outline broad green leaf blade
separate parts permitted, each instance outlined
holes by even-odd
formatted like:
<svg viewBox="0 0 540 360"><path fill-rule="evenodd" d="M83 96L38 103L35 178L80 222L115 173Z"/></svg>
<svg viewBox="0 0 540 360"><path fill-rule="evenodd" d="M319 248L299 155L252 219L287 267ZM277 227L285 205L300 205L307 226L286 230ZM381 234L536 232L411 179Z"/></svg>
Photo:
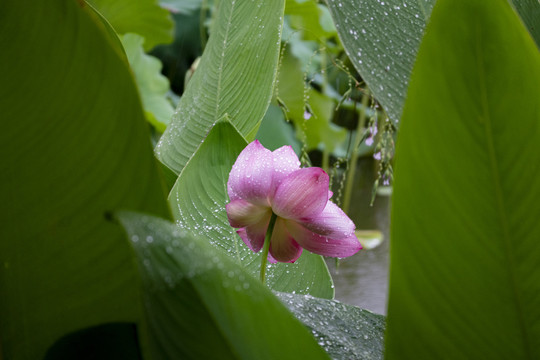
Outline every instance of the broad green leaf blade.
<svg viewBox="0 0 540 360"><path fill-rule="evenodd" d="M172 42L174 25L168 10L162 8L157 0L139 0L135 1L129 0L85 0L91 4L107 19L118 34L136 33L145 38L144 48L146 52L159 44L163 44Z"/></svg>
<svg viewBox="0 0 540 360"><path fill-rule="evenodd" d="M227 252L238 264L244 266L249 273L258 278L262 253L255 254L247 247L229 224L224 206L229 202L227 191L227 182L230 171L236 159L247 143L232 125L226 121L221 121L216 124L198 150L183 170L170 194L169 199L173 213L178 225L192 235L206 238L211 243ZM334 294L332 280L322 257L304 250L304 253L295 264L271 264L267 272L267 283L270 288L280 291L301 293L326 298L333 298Z"/></svg>
<svg viewBox="0 0 540 360"><path fill-rule="evenodd" d="M4 359L41 359L50 345L66 333L106 322L136 322L141 314L136 273L130 258L130 250L121 230L105 219L106 213L120 207L138 209L166 216L168 212L139 99L119 42L111 37L104 24L91 9L80 2L35 2L31 12L24 2L8 1L0 4L0 45L4 55L0 56L0 68L4 69L0 86L0 103L3 129L0 133L0 213L2 220L0 231L0 334Z"/></svg>
<svg viewBox="0 0 540 360"><path fill-rule="evenodd" d="M325 359L329 358L308 331L273 295L269 290L221 252L208 244L207 239L197 239L179 230L175 224L153 217L133 213L121 212L119 217L129 236L135 249L143 282L146 313L155 357L162 359Z"/></svg>
<svg viewBox="0 0 540 360"><path fill-rule="evenodd" d="M387 359L540 359L540 225L538 221L540 189L540 53L509 4L503 0L486 2L481 0L438 0L418 55L405 109L397 150L392 217L390 293L386 353Z"/></svg>
<svg viewBox="0 0 540 360"><path fill-rule="evenodd" d="M411 71L415 60L418 47L422 38L425 26L429 18L435 0L386 0L382 1L362 0L326 0L347 54L358 72L369 87L371 91L393 121L399 121L402 111Z"/></svg>
<svg viewBox="0 0 540 360"><path fill-rule="evenodd" d="M412 69L425 28L436 0L388 0L382 1L360 0L326 0L346 51L353 64L376 98L382 105L391 119L396 122L400 119ZM540 3L536 0L513 0L514 5L537 43L540 43Z"/></svg>
<svg viewBox="0 0 540 360"><path fill-rule="evenodd" d="M295 316L310 329L319 343L334 360L340 359L347 360L351 359L368 360L383 359L384 341L385 317L357 307L344 304L338 301L313 298L314 297L282 293L276 294Z"/></svg>
<svg viewBox="0 0 540 360"><path fill-rule="evenodd" d="M265 1L261 0L252 1L220 1L216 19L212 27L212 32L201 61L184 94L170 124L156 148L156 156L178 175L189 160L212 127L220 119L226 115L244 137L253 136L268 107L271 99L278 61L284 4L284 0Z"/></svg>
<svg viewBox="0 0 540 360"><path fill-rule="evenodd" d="M167 95L170 88L168 79L160 73L162 65L159 59L144 53L143 48L144 38L136 34L130 33L120 36L121 41L127 56L136 81L146 115L148 121L153 125L161 132L165 131L166 126L169 122L174 111L173 107Z"/></svg>

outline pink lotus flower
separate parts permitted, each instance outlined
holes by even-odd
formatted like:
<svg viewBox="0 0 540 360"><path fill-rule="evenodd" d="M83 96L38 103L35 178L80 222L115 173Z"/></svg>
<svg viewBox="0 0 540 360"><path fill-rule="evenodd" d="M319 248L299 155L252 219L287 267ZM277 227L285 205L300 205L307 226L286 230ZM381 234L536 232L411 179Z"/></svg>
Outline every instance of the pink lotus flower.
<svg viewBox="0 0 540 360"><path fill-rule="evenodd" d="M295 262L300 256L303 248L318 254L334 257L345 257L353 255L362 248L354 233L355 225L339 207L328 199L333 195L329 190L329 176L319 167L301 168L298 158L290 146L284 146L272 152L261 145L256 139L242 151L232 168L227 185L230 202L226 207L227 214L231 227L238 228L237 232L248 247L255 252L260 251L263 246L272 214L277 215L271 238L268 259L272 262Z"/></svg>

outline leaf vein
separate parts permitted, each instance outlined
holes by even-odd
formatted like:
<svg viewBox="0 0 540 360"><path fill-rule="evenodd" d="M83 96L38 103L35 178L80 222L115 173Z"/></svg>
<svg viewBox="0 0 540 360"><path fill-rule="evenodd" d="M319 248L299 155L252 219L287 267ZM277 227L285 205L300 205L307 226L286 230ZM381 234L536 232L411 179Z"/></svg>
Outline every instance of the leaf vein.
<svg viewBox="0 0 540 360"><path fill-rule="evenodd" d="M489 104L487 92L486 76L483 64L482 38L480 25L476 25L476 52L477 66L481 96L481 118L484 128L487 141L487 147L492 175L494 182L497 211L499 215L503 241L504 250L508 264L508 270L517 313L519 318L519 325L528 358L532 358L532 354L529 336L525 323L525 318L517 284L517 276L515 272L516 264L515 258L511 244L508 216L505 210L506 208L503 193L500 172L497 160L491 115L489 109Z"/></svg>
<svg viewBox="0 0 540 360"><path fill-rule="evenodd" d="M219 116L219 111L221 92L221 83L223 75L223 69L225 56L225 52L227 47L229 32L231 28L232 21L232 17L236 3L237 2L232 2L229 14L226 25L224 37L223 41L223 45L221 53L220 62L218 69L218 74L216 94L216 103L214 116L214 120L218 120ZM224 6L222 2L222 6Z"/></svg>

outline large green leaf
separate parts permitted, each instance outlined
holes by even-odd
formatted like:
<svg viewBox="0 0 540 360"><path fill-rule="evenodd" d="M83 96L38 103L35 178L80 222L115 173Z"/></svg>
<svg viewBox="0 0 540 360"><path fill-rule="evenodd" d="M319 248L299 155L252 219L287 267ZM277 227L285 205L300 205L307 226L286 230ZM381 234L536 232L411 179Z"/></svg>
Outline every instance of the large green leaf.
<svg viewBox="0 0 540 360"><path fill-rule="evenodd" d="M308 331L265 286L228 258L225 254L209 245L206 239L197 239L179 230L175 224L153 217L133 213L121 212L119 217L131 239L136 252L144 289L144 297L153 353L158 359L327 359L328 357Z"/></svg>
<svg viewBox="0 0 540 360"><path fill-rule="evenodd" d="M426 23L429 18L435 0L386 0L382 1L362 0L326 0L347 54L375 97L382 105L391 119L396 121L400 119L409 79Z"/></svg>
<svg viewBox="0 0 540 360"><path fill-rule="evenodd" d="M2 110L2 130L0 134L0 211L2 222L0 229L0 336L5 359L40 359L55 340L68 332L106 322L136 322L141 314L136 274L129 255L129 246L120 230L105 219L105 213L120 207L144 210L164 215L168 213L137 92L120 45L106 26L88 6L76 1L35 2L30 12L26 3L15 1L3 1L0 6L0 67L3 71L0 87L0 106Z"/></svg>
<svg viewBox="0 0 540 360"><path fill-rule="evenodd" d="M276 294L295 316L310 329L319 343L333 359L341 359L345 360L356 359L368 360L383 359L384 341L385 317L362 309L333 300L319 299L304 295L298 295L283 293Z"/></svg>
<svg viewBox="0 0 540 360"><path fill-rule="evenodd" d="M436 0L386 0L382 1L362 0L326 0L346 51L353 64L376 98L383 106L390 118L396 122L400 119L412 69L425 28ZM514 5L537 43L540 43L540 3L536 0L513 0Z"/></svg>
<svg viewBox="0 0 540 360"><path fill-rule="evenodd" d="M137 33L145 38L144 47L146 51L150 50L158 44L169 43L173 41L173 29L174 25L168 10L161 8L157 0L139 0L135 1L129 0L86 0L96 8L111 24L118 34Z"/></svg>
<svg viewBox="0 0 540 360"><path fill-rule="evenodd" d="M178 225L193 235L204 236L208 241L224 250L239 264L245 267L249 273L258 276L262 253L255 254L246 246L228 222L225 207L228 202L227 183L229 173L236 159L247 143L232 125L226 121L220 121L214 127L196 153L184 168L170 194L169 199L173 213ZM322 257L306 251L294 265L281 263L270 265L267 275L267 284L273 289L280 291L301 293L326 298L333 298L334 294L332 280Z"/></svg>
<svg viewBox="0 0 540 360"><path fill-rule="evenodd" d="M265 1L261 0L252 1L220 1L216 19L212 27L212 32L201 61L184 94L170 124L156 148L156 154L161 161L178 174L186 164L214 124L226 115L243 136L251 140L270 103L277 66L284 7L284 0Z"/></svg>
<svg viewBox="0 0 540 360"><path fill-rule="evenodd" d="M397 149L392 217L390 293L386 355L388 359L540 359L540 271L540 201L540 53L507 1L458 0L439 0L435 7L414 69Z"/></svg>

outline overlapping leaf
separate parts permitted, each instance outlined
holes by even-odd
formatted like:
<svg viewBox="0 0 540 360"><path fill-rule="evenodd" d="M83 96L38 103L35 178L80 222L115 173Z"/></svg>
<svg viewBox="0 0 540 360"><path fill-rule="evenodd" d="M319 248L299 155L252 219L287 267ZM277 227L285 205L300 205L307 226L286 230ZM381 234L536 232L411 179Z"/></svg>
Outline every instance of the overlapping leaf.
<svg viewBox="0 0 540 360"><path fill-rule="evenodd" d="M367 360L383 359L385 319L382 315L375 314L369 311L341 303L339 301L314 298L310 296L278 293L278 296L295 316L309 328L320 344L333 359L339 359L348 360L352 359Z"/></svg>
<svg viewBox="0 0 540 360"><path fill-rule="evenodd" d="M140 102L119 42L92 10L82 2L35 2L31 10L23 2L9 1L0 4L0 45L3 50L0 66L4 71L0 85L0 100L3 130L0 134L0 208L2 223L0 230L0 334L4 359L41 359L52 342L68 332L107 322L137 322L141 313L136 274L129 255L129 248L120 229L106 220L105 214L119 207L138 209L166 216L168 211L154 159Z"/></svg>
<svg viewBox="0 0 540 360"><path fill-rule="evenodd" d="M438 0L418 55L404 112L400 136L398 140L392 215L392 249L386 356L390 359L480 359L535 359L540 357L540 242L540 223L537 218L540 213L540 102L540 56L538 49L508 2L501 0L487 2L480 0Z"/></svg>
<svg viewBox="0 0 540 360"><path fill-rule="evenodd" d="M326 0L346 51L353 64L376 98L382 105L392 120L396 122L400 119L412 69L425 28L436 0ZM540 3L535 0L516 0L512 2L538 45L540 41Z"/></svg>
<svg viewBox="0 0 540 360"><path fill-rule="evenodd" d="M255 0L253 1L220 1L216 19L212 27L210 38L200 63L182 98L170 125L156 148L156 156L178 175L189 160L214 124L226 115L243 136L249 139L254 136L270 102L277 67L284 5L284 0L267 1Z"/></svg>
<svg viewBox="0 0 540 360"><path fill-rule="evenodd" d="M369 87L375 97L382 105L392 120L399 121L401 114L411 72L416 56L417 50L423 35L424 29L435 0L386 0L382 1L360 0L327 0L339 34L348 55L358 72Z"/></svg>
<svg viewBox="0 0 540 360"><path fill-rule="evenodd" d="M152 352L156 358L167 359L329 359L308 331L269 290L223 253L209 244L206 239L198 239L179 230L175 224L155 217L123 212L118 215L131 239L136 252L143 283L147 322L149 326Z"/></svg>
<svg viewBox="0 0 540 360"><path fill-rule="evenodd" d="M512 0L513 5L523 21L527 29L535 41L538 47L540 47L540 2L535 0Z"/></svg>

